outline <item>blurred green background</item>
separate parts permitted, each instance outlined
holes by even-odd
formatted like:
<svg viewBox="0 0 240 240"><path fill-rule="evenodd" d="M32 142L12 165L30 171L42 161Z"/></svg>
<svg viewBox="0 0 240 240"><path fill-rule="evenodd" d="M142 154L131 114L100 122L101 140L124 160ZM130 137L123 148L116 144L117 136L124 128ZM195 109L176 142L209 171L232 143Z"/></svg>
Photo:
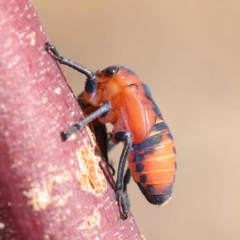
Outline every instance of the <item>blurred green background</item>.
<svg viewBox="0 0 240 240"><path fill-rule="evenodd" d="M131 211L142 232L148 240L180 240L208 240L213 239L224 240L228 239L235 240L240 240L240 161L239 157L240 109L240 1L230 0L204 0L200 1L190 0L150 0L92 1L34 0L33 2L51 42L56 45L61 54L94 70L114 64L121 64L135 71L151 89L152 93L164 116L165 120L170 127L175 139L178 159L178 171L172 200L162 208L149 204L141 194L136 184L132 181L129 187L131 202ZM84 76L70 69L63 67L74 93L78 94L83 90ZM110 155L116 168L122 147L118 146Z"/></svg>

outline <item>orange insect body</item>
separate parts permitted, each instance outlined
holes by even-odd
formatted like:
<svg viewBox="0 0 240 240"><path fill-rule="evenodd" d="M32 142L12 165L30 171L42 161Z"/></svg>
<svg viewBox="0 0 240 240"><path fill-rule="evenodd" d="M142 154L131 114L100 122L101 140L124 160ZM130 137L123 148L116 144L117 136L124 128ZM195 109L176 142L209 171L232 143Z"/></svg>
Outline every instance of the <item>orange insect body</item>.
<svg viewBox="0 0 240 240"><path fill-rule="evenodd" d="M67 131L61 133L62 138L66 140L74 133L83 127L92 122L96 138L99 137L98 142L104 146L99 148L106 157L106 141L101 141L101 136L106 135L106 129L99 132L99 126L105 126L105 123L113 123L112 139L114 143L124 142L123 150L120 158L117 179L115 186L116 196L117 201L121 204L122 210L121 218L126 219L128 212L127 205L122 195L126 190L126 185L129 180L131 174L148 201L153 204L161 204L171 197L172 187L175 178L176 168L176 159L173 139L168 127L164 121L160 111L152 98L149 88L144 84L134 72L122 66L116 65L100 70L95 73L88 69L66 58L60 56L53 45L46 43L46 49L52 53L55 60L80 72L87 77L85 84L84 97L83 101L88 103L92 106L85 110L86 118L75 124ZM124 177L124 169L127 159L129 168Z"/></svg>
<svg viewBox="0 0 240 240"><path fill-rule="evenodd" d="M112 77L107 76L104 70L96 72L97 80L97 89L95 93L91 94L84 92L85 99L92 105L99 106L105 102L111 103L111 109L107 116L98 118L100 122L104 124L109 122L114 125L113 131L113 135L120 130L128 130L132 135L132 149L128 158L128 165L134 179L149 202L155 204L161 204L170 197L172 190L172 185L174 181L176 169L176 158L173 140L168 127L164 122L161 114L152 98L149 90L145 84L133 73L124 67L120 67L117 73Z"/></svg>
<svg viewBox="0 0 240 240"><path fill-rule="evenodd" d="M136 75L130 74L125 68L120 68L116 75L110 79L101 72L97 72L97 80L98 84L96 93L93 95L85 92L84 94L86 101L92 105L99 106L105 102L109 102L111 106L111 110L105 118L99 118L99 121L103 123L112 123L114 126L113 130L113 134L120 130L129 130L133 137L133 143L136 144L141 142L148 137L151 129L155 123L155 113L152 107L152 102L146 98L144 88L143 90L142 82Z"/></svg>

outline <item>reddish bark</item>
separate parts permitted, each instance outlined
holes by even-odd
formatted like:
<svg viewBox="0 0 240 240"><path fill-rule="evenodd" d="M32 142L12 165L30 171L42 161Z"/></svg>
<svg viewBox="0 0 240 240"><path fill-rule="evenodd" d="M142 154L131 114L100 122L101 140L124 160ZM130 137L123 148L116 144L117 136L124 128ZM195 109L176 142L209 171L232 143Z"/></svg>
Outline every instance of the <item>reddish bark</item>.
<svg viewBox="0 0 240 240"><path fill-rule="evenodd" d="M48 39L32 6L28 0L15 0L11 1L3 0L0 5L0 127L0 239L90 239L141 239L142 237L131 215L125 221L121 220L113 189L109 182L111 178L103 165L101 169L98 163L105 165L95 153L95 143L88 129L84 128L68 141L64 143L60 137L60 132L66 129L83 116L76 101L57 64L44 50L44 44Z"/></svg>

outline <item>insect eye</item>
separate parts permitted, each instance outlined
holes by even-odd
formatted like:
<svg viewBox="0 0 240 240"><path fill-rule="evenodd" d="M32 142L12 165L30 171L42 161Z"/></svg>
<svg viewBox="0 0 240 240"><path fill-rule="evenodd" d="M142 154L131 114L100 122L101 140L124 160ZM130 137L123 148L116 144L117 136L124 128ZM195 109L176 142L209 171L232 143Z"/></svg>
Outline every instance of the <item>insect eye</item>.
<svg viewBox="0 0 240 240"><path fill-rule="evenodd" d="M120 67L115 66L111 66L107 68L106 68L104 72L105 75L109 76L113 76L118 72L119 68Z"/></svg>

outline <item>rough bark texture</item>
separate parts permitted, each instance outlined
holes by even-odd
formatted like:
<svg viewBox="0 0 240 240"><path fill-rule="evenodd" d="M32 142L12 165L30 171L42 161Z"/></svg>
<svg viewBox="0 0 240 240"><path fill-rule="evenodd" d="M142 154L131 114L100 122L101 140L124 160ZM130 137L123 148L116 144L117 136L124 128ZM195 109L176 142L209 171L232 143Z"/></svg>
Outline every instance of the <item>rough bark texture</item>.
<svg viewBox="0 0 240 240"><path fill-rule="evenodd" d="M11 1L3 0L0 5L0 158L0 239L25 239L62 239L143 239L131 215L124 221L120 219L118 207L113 189L113 182L101 159L96 154L96 145L89 129L85 128L72 137L69 141L63 142L60 137L60 132L67 129L75 122L83 117L78 105L63 75L55 61L44 51L44 44L48 39L32 6L28 0L15 0Z"/></svg>

